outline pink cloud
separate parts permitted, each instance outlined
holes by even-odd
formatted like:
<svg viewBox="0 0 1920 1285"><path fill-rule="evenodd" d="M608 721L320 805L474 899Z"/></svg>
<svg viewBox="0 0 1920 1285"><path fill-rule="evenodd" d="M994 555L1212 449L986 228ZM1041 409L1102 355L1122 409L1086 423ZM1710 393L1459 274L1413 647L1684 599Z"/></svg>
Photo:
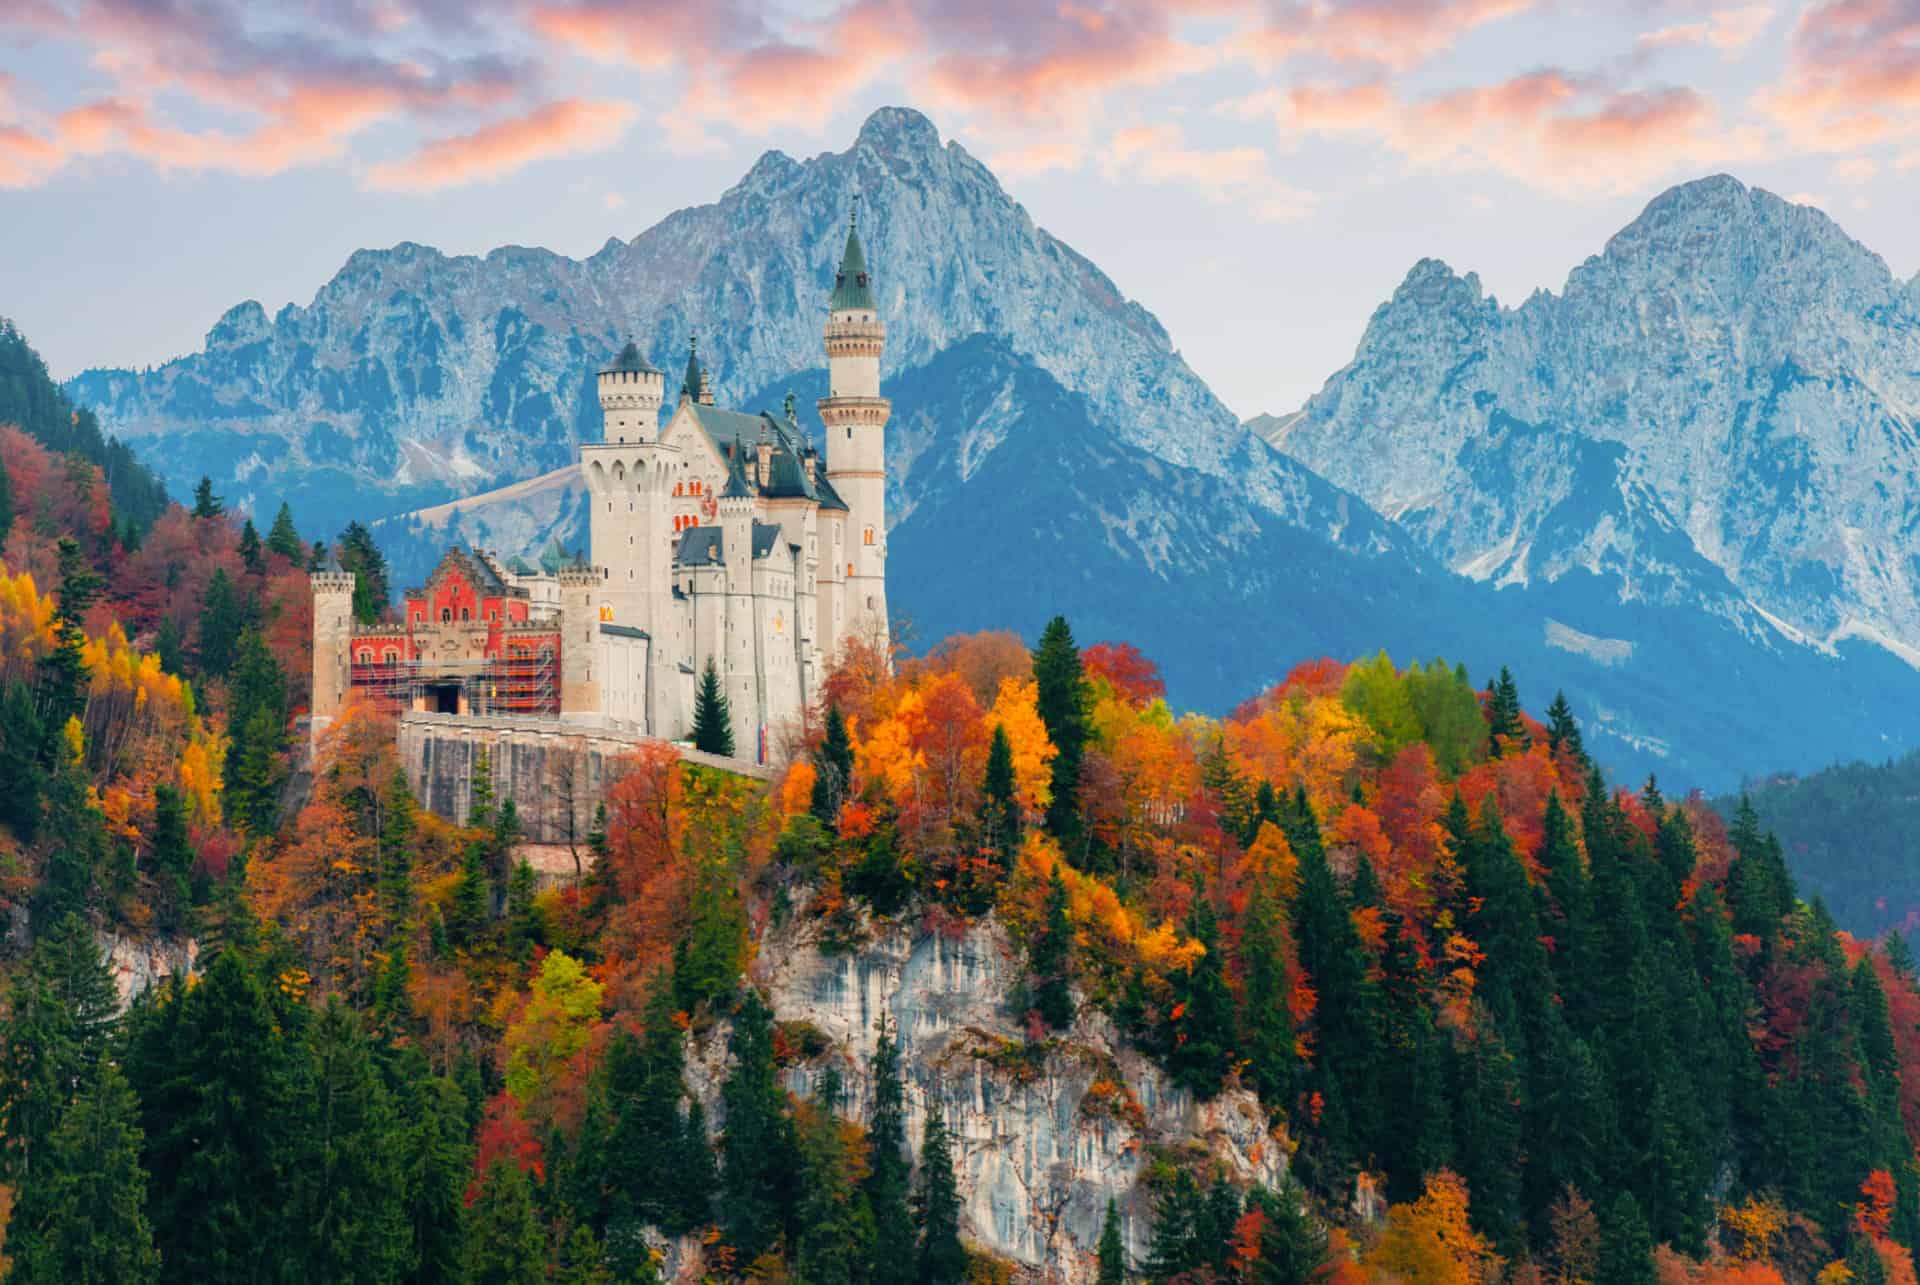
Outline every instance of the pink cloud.
<svg viewBox="0 0 1920 1285"><path fill-rule="evenodd" d="M1175 185L1196 192L1210 203L1244 208L1257 220L1279 222L1303 217L1312 211L1317 201L1311 193L1294 188L1272 174L1268 152L1256 147L1198 148L1190 146L1179 124L1168 123L1122 129L1115 134L1100 161L1109 179L1125 178L1156 185Z"/></svg>
<svg viewBox="0 0 1920 1285"><path fill-rule="evenodd" d="M1822 0L1803 14L1794 32L1789 70L1782 83L1759 97L1763 108L1804 145L1842 151L1920 134L1920 8L1911 0Z"/></svg>
<svg viewBox="0 0 1920 1285"><path fill-rule="evenodd" d="M1635 44L1643 51L1685 46L1710 47L1730 57L1746 49L1765 33L1776 17L1776 10L1770 5L1757 4L1744 6L1714 9L1705 20L1665 27L1640 35Z"/></svg>
<svg viewBox="0 0 1920 1285"><path fill-rule="evenodd" d="M1481 26L1537 9L1543 0L1282 0L1268 4L1268 19L1251 34L1248 48L1267 61L1309 54L1348 64L1364 64L1400 71L1419 66Z"/></svg>
<svg viewBox="0 0 1920 1285"><path fill-rule="evenodd" d="M371 187L422 192L496 178L535 161L563 155L604 149L618 141L636 114L631 104L570 99L546 104L526 114L465 133L431 141L404 160L374 167L367 176Z"/></svg>

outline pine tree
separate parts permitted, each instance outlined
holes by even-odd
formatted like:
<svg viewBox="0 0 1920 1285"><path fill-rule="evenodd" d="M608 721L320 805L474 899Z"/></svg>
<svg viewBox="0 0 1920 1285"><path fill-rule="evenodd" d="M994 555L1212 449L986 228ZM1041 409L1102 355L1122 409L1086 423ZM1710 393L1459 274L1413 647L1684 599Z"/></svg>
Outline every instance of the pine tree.
<svg viewBox="0 0 1920 1285"><path fill-rule="evenodd" d="M176 622L170 614L162 617L156 632L155 653L161 667L166 673L178 676L185 675L185 641Z"/></svg>
<svg viewBox="0 0 1920 1285"><path fill-rule="evenodd" d="M1051 764L1051 798L1047 811L1047 828L1071 852L1080 836L1079 776L1089 729L1087 687L1079 651L1065 617L1056 615L1045 628L1033 656L1033 671L1037 686L1036 710L1057 753Z"/></svg>
<svg viewBox="0 0 1920 1285"><path fill-rule="evenodd" d="M240 639L237 658L229 686L229 727L232 734L224 771L229 814L255 834L271 833L278 819L279 793L286 778L288 700L286 675L258 633L249 629Z"/></svg>
<svg viewBox="0 0 1920 1285"><path fill-rule="evenodd" d="M1291 1100L1297 1056L1291 1014L1278 900L1263 880L1257 881L1249 894L1243 919L1239 953L1243 974L1239 1046L1247 1062L1247 1076L1269 1110L1283 1110Z"/></svg>
<svg viewBox="0 0 1920 1285"><path fill-rule="evenodd" d="M75 1085L90 1081L107 1054L117 1008L117 992L90 930L78 915L68 914L43 932L10 986L7 1021L0 1027L0 1177L18 1188L30 1185L40 1151L45 1150Z"/></svg>
<svg viewBox="0 0 1920 1285"><path fill-rule="evenodd" d="M948 1130L938 1099L930 1101L923 1137L915 1205L920 1225L917 1280L920 1285L959 1285L966 1277L968 1258L959 1238L960 1203Z"/></svg>
<svg viewBox="0 0 1920 1285"><path fill-rule="evenodd" d="M544 938L543 920L535 898L537 888L535 874L529 862L523 857L514 863L507 890L507 941L509 954L516 959L524 960L530 957L533 950Z"/></svg>
<svg viewBox="0 0 1920 1285"><path fill-rule="evenodd" d="M1048 1027L1061 1030L1071 1025L1074 1014L1071 986L1073 929L1068 914L1068 894L1057 865L1051 873L1041 928L1030 947L1030 968L1035 980L1033 1006Z"/></svg>
<svg viewBox="0 0 1920 1285"><path fill-rule="evenodd" d="M810 812L831 832L837 827L840 808L845 801L852 781L853 754L847 727L838 705L828 707L822 742L812 755L816 775L810 801Z"/></svg>
<svg viewBox="0 0 1920 1285"><path fill-rule="evenodd" d="M729 702L722 688L714 660L709 656L696 695L692 735L694 748L702 752L731 758L735 751Z"/></svg>
<svg viewBox="0 0 1920 1285"><path fill-rule="evenodd" d="M1615 1197L1602 1224L1599 1269L1593 1285L1655 1285L1656 1275L1652 1257L1652 1238L1638 1204L1630 1193L1622 1192Z"/></svg>
<svg viewBox="0 0 1920 1285"><path fill-rule="evenodd" d="M1277 1191L1257 1190L1248 1204L1262 1215L1258 1258L1252 1274L1253 1285L1313 1285L1325 1276L1329 1255L1328 1233L1306 1208L1304 1193L1292 1181L1284 1181Z"/></svg>
<svg viewBox="0 0 1920 1285"><path fill-rule="evenodd" d="M1010 871L1022 840L1022 817L1016 794L1016 783L1010 742L1002 725L996 722L993 729L983 781L980 821L982 843L1003 871Z"/></svg>
<svg viewBox="0 0 1920 1285"><path fill-rule="evenodd" d="M1125 1285L1127 1276L1125 1248L1123 1242L1116 1202L1110 1197L1105 1212L1101 1234L1097 1246L1097 1268L1095 1285Z"/></svg>
<svg viewBox="0 0 1920 1285"><path fill-rule="evenodd" d="M1586 767L1588 763L1580 731L1563 690L1557 693L1547 711L1548 725L1548 746L1550 754L1557 758L1561 756L1562 750L1576 763Z"/></svg>
<svg viewBox="0 0 1920 1285"><path fill-rule="evenodd" d="M736 1013L729 1047L736 1064L721 1089L727 1107L720 1176L723 1237L741 1263L749 1263L777 1246L788 1221L792 1174L797 1170L790 1122L784 1113L785 1097L776 1077L770 1015L758 992L749 987Z"/></svg>
<svg viewBox="0 0 1920 1285"><path fill-rule="evenodd" d="M286 558L298 568L303 564L307 551L294 526L289 506L284 501L275 516L266 541L266 549Z"/></svg>
<svg viewBox="0 0 1920 1285"><path fill-rule="evenodd" d="M91 1074L89 1083L52 1134L31 1181L22 1187L9 1226L8 1249L14 1261L8 1280L25 1285L138 1285L158 1279L159 1261L145 1214L147 1177L141 1166L138 1103L122 1072L104 1060Z"/></svg>
<svg viewBox="0 0 1920 1285"><path fill-rule="evenodd" d="M483 745L474 750L469 773L469 802L466 825L475 829L488 829L495 822L495 793L489 752Z"/></svg>
<svg viewBox="0 0 1920 1285"><path fill-rule="evenodd" d="M1889 1277L1885 1264L1871 1238L1856 1231L1849 1236L1844 1264L1848 1273L1846 1285L1888 1285Z"/></svg>
<svg viewBox="0 0 1920 1285"><path fill-rule="evenodd" d="M1521 717L1521 706L1516 684L1508 668L1503 665L1497 680L1488 686L1487 725L1490 755L1497 757L1507 752L1524 749L1528 743Z"/></svg>
<svg viewBox="0 0 1920 1285"><path fill-rule="evenodd" d="M42 760L48 742L28 683L16 678L6 683L0 694L0 779L8 782L8 788L0 791L0 824L7 826L22 843L32 843L40 828L42 805L48 779Z"/></svg>
<svg viewBox="0 0 1920 1285"><path fill-rule="evenodd" d="M339 559L342 570L353 573L356 577L353 595L353 613L356 620L364 624L376 623L386 611L390 598L386 561L368 529L357 521L350 524L341 535Z"/></svg>
<svg viewBox="0 0 1920 1285"><path fill-rule="evenodd" d="M877 1285L900 1285L914 1278L915 1231L909 1205L911 1165L906 1153L905 1110L898 1049L885 1014L877 1021L878 1035L869 1070L875 1099L868 1132L869 1168L865 1189L874 1224L874 1247L870 1279Z"/></svg>
<svg viewBox="0 0 1920 1285"><path fill-rule="evenodd" d="M546 1239L535 1210L532 1186L525 1172L508 1160L500 1157L490 1166L469 1214L464 1259L466 1278L470 1285L546 1285Z"/></svg>
<svg viewBox="0 0 1920 1285"><path fill-rule="evenodd" d="M855 1187L837 1110L842 1088L837 1070L830 1065L824 1072L813 1101L800 1111L799 1144L802 1167L796 1213L797 1228L793 1264L797 1278L811 1285L851 1285L860 1274L870 1247L865 1243L872 1229Z"/></svg>
<svg viewBox="0 0 1920 1285"><path fill-rule="evenodd" d="M480 941L491 919L489 881L486 868L486 847L482 841L475 839L468 842L464 850L460 872L455 885L445 926L450 942L455 945L470 949Z"/></svg>
<svg viewBox="0 0 1920 1285"><path fill-rule="evenodd" d="M198 519L218 518L224 511L224 506L220 498L214 494L210 477L203 475L193 490L194 501L191 516Z"/></svg>
<svg viewBox="0 0 1920 1285"><path fill-rule="evenodd" d="M57 543L59 584L53 620L54 646L36 662L36 711L43 736L48 739L40 760L46 766L63 753L60 743L69 720L84 715L90 688L90 671L83 653L86 639L83 626L86 614L104 587L105 580L94 570L74 538L62 536Z"/></svg>
<svg viewBox="0 0 1920 1285"><path fill-rule="evenodd" d="M215 567L202 602L197 640L197 672L206 678L225 678L232 669L241 635L246 628L246 617L237 592L224 568Z"/></svg>
<svg viewBox="0 0 1920 1285"><path fill-rule="evenodd" d="M421 1282L459 1280L465 1248L465 1193L474 1169L466 1096L450 1078L429 1074L423 1058L415 1051L403 1063L397 1091L409 1099L401 1159L406 1216L410 1226L411 1261L408 1279Z"/></svg>
<svg viewBox="0 0 1920 1285"><path fill-rule="evenodd" d="M1173 1024L1175 1037L1168 1063L1176 1081L1203 1098L1217 1093L1233 1050L1233 1003L1227 987L1215 914L1208 895L1203 889L1194 895L1186 927L1188 935L1203 948L1199 957L1172 978L1175 999Z"/></svg>
<svg viewBox="0 0 1920 1285"><path fill-rule="evenodd" d="M193 898L191 880L195 855L188 832L186 801L180 792L165 782L154 787L154 817L151 858L155 880L163 890L165 914L162 925L170 931L177 931L187 923Z"/></svg>
<svg viewBox="0 0 1920 1285"><path fill-rule="evenodd" d="M246 569L257 576L264 571L264 562L260 537L249 516L244 522L237 550Z"/></svg>

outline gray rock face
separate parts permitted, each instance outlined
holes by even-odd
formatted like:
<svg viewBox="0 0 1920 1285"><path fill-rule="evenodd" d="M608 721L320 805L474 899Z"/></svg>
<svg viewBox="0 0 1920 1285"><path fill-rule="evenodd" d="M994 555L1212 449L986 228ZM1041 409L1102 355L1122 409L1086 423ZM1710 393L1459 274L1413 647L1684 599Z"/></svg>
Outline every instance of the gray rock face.
<svg viewBox="0 0 1920 1285"><path fill-rule="evenodd" d="M963 1238L1050 1280L1092 1281L1095 1251L1108 1199L1118 1202L1131 1256L1144 1256L1151 1228L1149 1195L1137 1182L1155 1148L1204 1149L1243 1182L1275 1184L1284 1176L1289 1149L1284 1136L1269 1135L1264 1113L1250 1093L1235 1089L1202 1104L1129 1048L1104 1016L1085 1012L1042 1059L1028 1061L1009 1001L1021 973L1018 955L991 917L952 937L883 925L871 943L853 954L824 954L807 926L775 929L759 945L754 979L767 991L778 1022L807 1022L833 1045L825 1055L790 1072L789 1088L808 1094L829 1059L842 1070L850 1117L865 1123L873 1105L867 1066L876 1038L875 1022L884 1012L897 1027L906 1084L910 1138L917 1146L930 1101L938 1101L954 1134L956 1167L964 1203ZM717 1129L722 1123L718 1086L725 1073L725 1032L715 1032L693 1055L689 1078Z"/></svg>
<svg viewBox="0 0 1920 1285"><path fill-rule="evenodd" d="M1295 418L1262 424L1270 441L1401 522L1457 572L1496 583L1552 582L1576 570L1598 574L1625 602L1702 602L1719 616L1824 646L1854 636L1920 659L1920 604L1913 575L1920 552L1920 464L1914 431L1920 411L1920 295L1824 215L1721 176L1671 189L1570 277L1562 294L1538 293L1514 310L1483 296L1479 281L1429 259L1415 266L1391 300L1376 311L1355 356Z"/></svg>

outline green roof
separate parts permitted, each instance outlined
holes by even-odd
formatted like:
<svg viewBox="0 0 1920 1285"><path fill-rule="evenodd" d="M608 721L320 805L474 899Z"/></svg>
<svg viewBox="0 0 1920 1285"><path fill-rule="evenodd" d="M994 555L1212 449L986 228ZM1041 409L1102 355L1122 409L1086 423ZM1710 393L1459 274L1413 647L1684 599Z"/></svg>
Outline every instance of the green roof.
<svg viewBox="0 0 1920 1285"><path fill-rule="evenodd" d="M702 371L697 359L697 339L690 339L688 360L680 391L683 395L697 402L700 398L702 379Z"/></svg>
<svg viewBox="0 0 1920 1285"><path fill-rule="evenodd" d="M846 245L836 276L830 306L832 310L873 309L874 303L862 248L855 227L850 224Z"/></svg>

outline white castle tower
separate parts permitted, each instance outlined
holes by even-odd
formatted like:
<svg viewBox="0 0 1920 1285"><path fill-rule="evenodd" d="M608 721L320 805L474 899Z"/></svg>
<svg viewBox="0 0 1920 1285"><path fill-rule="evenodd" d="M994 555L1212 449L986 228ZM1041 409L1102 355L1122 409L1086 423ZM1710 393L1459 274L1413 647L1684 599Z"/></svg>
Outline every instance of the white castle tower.
<svg viewBox="0 0 1920 1285"><path fill-rule="evenodd" d="M824 335L829 362L829 396L817 402L827 439L827 479L847 505L844 606L846 615L835 632L839 638L858 638L886 649L889 639L885 581L886 547L885 502L885 427L890 416L890 402L879 392L879 363L885 344L886 324L879 320L855 220L850 219L848 236L830 300Z"/></svg>

